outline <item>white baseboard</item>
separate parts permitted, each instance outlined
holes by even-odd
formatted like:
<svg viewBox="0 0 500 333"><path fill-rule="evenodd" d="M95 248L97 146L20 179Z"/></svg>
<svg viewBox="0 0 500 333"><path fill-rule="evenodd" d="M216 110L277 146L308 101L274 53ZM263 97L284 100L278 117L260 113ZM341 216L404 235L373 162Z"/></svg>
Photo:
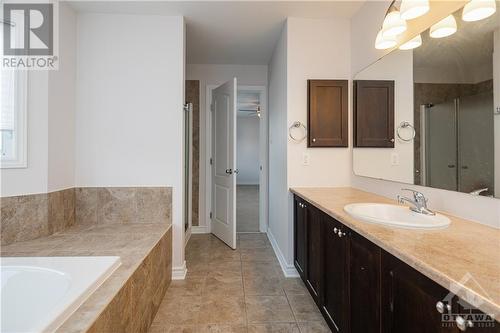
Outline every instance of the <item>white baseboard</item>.
<svg viewBox="0 0 500 333"><path fill-rule="evenodd" d="M183 265L179 267L173 267L172 270L172 280L184 280L186 276L187 272L186 262L184 261Z"/></svg>
<svg viewBox="0 0 500 333"><path fill-rule="evenodd" d="M210 233L208 226L192 226L191 229L191 233L194 234L205 234Z"/></svg>
<svg viewBox="0 0 500 333"><path fill-rule="evenodd" d="M277 257L281 267L284 274L287 278L299 277L299 275L296 269L292 263L292 265L288 264L275 239L270 229L268 228L267 232L267 236Z"/></svg>

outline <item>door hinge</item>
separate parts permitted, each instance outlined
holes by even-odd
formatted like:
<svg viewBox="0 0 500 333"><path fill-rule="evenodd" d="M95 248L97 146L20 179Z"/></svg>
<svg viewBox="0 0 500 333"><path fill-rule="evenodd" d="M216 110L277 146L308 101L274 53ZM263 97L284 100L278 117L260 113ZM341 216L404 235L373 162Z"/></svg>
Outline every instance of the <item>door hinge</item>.
<svg viewBox="0 0 500 333"><path fill-rule="evenodd" d="M213 160L211 157L209 160L210 165L213 165Z"/></svg>
<svg viewBox="0 0 500 333"><path fill-rule="evenodd" d="M210 219L212 219L212 212L210 212L209 215Z"/></svg>
<svg viewBox="0 0 500 333"><path fill-rule="evenodd" d="M211 104L210 106L210 110L213 111L214 111L214 107L215 109L214 104Z"/></svg>

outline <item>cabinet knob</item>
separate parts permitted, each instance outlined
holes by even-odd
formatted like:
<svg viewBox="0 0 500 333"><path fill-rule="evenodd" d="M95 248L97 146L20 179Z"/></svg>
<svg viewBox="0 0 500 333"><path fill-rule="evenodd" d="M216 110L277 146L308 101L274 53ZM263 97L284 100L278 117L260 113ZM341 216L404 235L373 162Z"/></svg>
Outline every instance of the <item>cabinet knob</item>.
<svg viewBox="0 0 500 333"><path fill-rule="evenodd" d="M451 312L451 305L447 304L445 305L442 301L438 301L436 304L436 308L439 313L443 314L445 311L445 310L449 312L450 310Z"/></svg>
<svg viewBox="0 0 500 333"><path fill-rule="evenodd" d="M338 233L339 238L340 238L346 235L346 233L341 231L339 228Z"/></svg>
<svg viewBox="0 0 500 333"><path fill-rule="evenodd" d="M469 328L470 328L474 327L473 322L469 320L467 320L460 316L457 316L455 322L456 320L457 327L458 327L460 331L466 331L468 327Z"/></svg>
<svg viewBox="0 0 500 333"><path fill-rule="evenodd" d="M314 138L313 137L312 142L316 142L316 139Z"/></svg>
<svg viewBox="0 0 500 333"><path fill-rule="evenodd" d="M391 143L394 143L395 141L394 137L393 139L392 137L390 140Z"/></svg>

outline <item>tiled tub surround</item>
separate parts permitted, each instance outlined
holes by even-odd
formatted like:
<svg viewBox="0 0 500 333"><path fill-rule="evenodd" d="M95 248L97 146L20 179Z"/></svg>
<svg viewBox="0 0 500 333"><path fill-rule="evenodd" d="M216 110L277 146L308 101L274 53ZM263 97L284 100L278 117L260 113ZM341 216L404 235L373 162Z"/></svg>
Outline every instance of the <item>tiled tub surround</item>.
<svg viewBox="0 0 500 333"><path fill-rule="evenodd" d="M5 245L17 242L29 240L47 236L61 231L67 229L75 224L75 194L74 187L56 192L0 198L0 222L1 244Z"/></svg>
<svg viewBox="0 0 500 333"><path fill-rule="evenodd" d="M25 241L47 236L60 232L74 225L83 226L117 223L171 223L171 213L172 189L168 187L92 187L88 188L73 188L47 193L0 198L0 211L1 241L2 245L6 245L16 242Z"/></svg>
<svg viewBox="0 0 500 333"><path fill-rule="evenodd" d="M147 332L171 280L172 237L171 226L165 223L117 224L96 225L88 227L76 226L68 229L58 234L34 240L16 243L1 247L1 256L99 256L120 256L122 264L82 305L57 331L66 333L79 332L111 333L118 332Z"/></svg>
<svg viewBox="0 0 500 333"><path fill-rule="evenodd" d="M450 218L451 223L448 228L441 230L425 231L400 229L361 222L347 214L343 209L346 204L367 202L397 204L395 201L370 193L351 188L292 188L291 191L383 249L398 258L484 312L496 314L497 319L500 313L500 230L445 214Z"/></svg>

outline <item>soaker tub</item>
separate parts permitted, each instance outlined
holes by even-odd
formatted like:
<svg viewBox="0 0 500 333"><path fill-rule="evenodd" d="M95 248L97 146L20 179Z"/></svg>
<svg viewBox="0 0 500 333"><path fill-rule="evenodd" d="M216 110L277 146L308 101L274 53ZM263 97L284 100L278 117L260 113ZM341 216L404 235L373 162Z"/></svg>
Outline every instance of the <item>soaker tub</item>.
<svg viewBox="0 0 500 333"><path fill-rule="evenodd" d="M0 257L1 269L1 333L40 332L54 332L121 264L120 257L108 256L100 257Z"/></svg>

